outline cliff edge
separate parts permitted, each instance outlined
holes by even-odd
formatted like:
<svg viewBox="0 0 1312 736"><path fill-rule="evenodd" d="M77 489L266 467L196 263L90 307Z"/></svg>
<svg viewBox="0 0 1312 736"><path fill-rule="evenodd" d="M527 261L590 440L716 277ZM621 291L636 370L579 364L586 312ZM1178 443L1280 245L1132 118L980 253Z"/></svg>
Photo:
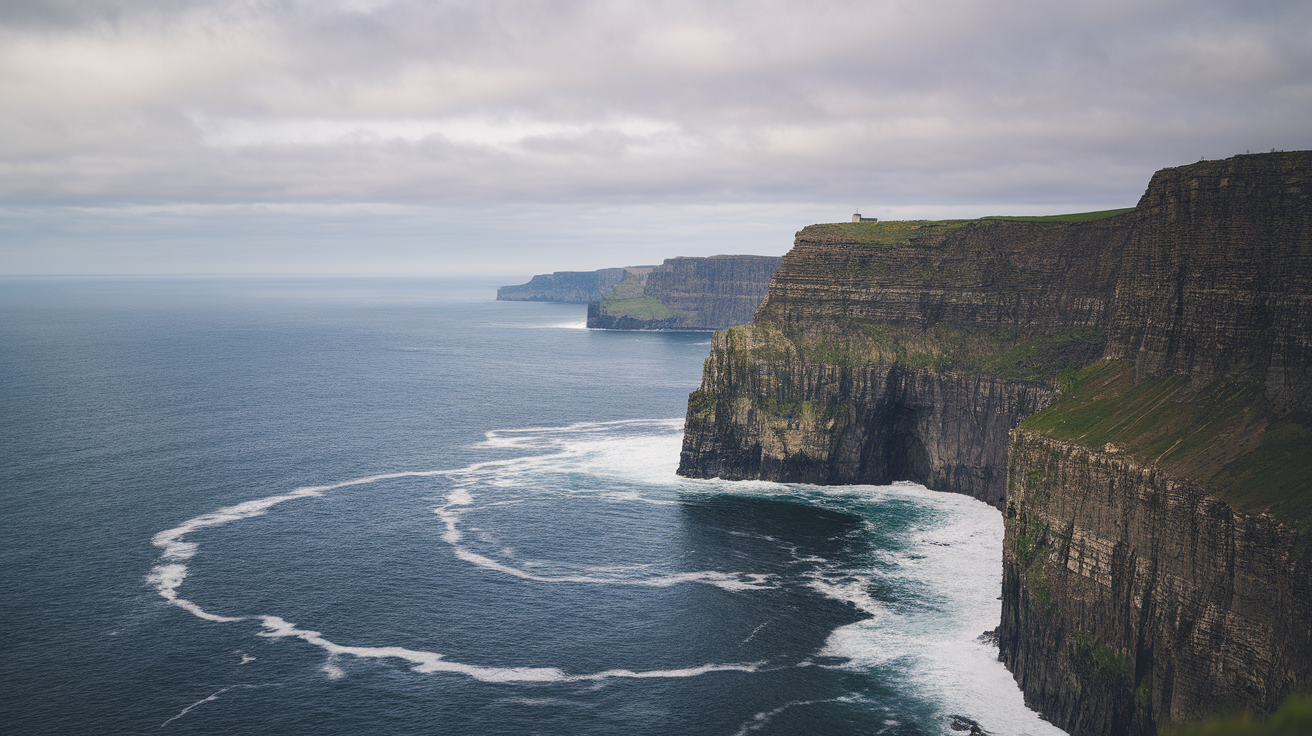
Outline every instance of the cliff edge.
<svg viewBox="0 0 1312 736"><path fill-rule="evenodd" d="M1242 707L1268 713L1292 693L1312 690L1312 431L1312 152L1243 155L1157 172L1135 209L1064 217L819 225L800 231L752 324L716 333L700 389L690 396L680 474L825 483L878 483L912 479L935 489L968 493L1006 511L1001 652L1033 707L1073 734L1152 734L1158 726Z"/></svg>
<svg viewBox="0 0 1312 736"><path fill-rule="evenodd" d="M719 255L704 258L682 257L667 259L647 275L644 281L630 280L617 284L606 297L589 304L587 326L591 328L614 329L716 330L749 322L768 291L772 276L779 269L782 259L778 257L747 255Z"/></svg>
<svg viewBox="0 0 1312 736"><path fill-rule="evenodd" d="M539 301L563 303L586 303L604 298L618 284L628 278L643 280L654 267L649 266L603 268L595 271L560 271L549 274L534 275L527 284L505 286L498 288L496 299L504 301Z"/></svg>

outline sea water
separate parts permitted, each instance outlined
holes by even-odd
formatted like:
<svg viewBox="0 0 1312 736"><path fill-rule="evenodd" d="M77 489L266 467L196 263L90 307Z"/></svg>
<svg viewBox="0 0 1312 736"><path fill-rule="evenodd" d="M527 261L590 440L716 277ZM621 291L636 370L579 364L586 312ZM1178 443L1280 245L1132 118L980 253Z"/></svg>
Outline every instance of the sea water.
<svg viewBox="0 0 1312 736"><path fill-rule="evenodd" d="M994 734L1061 734L1025 707L1015 684L981 634L998 623L1002 517L982 502L909 484L837 487L682 479L676 473L686 395L697 386L710 335L589 331L582 306L492 301L495 283L437 281L12 279L0 283L0 397L3 512L0 730L12 733L613 734L952 734L953 716L969 717Z"/></svg>

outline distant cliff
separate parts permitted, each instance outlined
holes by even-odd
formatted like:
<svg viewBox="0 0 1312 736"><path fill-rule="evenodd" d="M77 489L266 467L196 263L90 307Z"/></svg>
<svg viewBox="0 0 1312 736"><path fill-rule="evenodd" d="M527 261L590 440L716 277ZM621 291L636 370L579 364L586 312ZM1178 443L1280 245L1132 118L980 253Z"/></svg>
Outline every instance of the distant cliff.
<svg viewBox="0 0 1312 736"><path fill-rule="evenodd" d="M1242 156L1157 172L1134 210L1062 217L818 225L800 231L752 325L716 333L700 389L690 396L680 474L830 483L880 483L902 479L975 496L1006 510L1001 650L1031 705L1072 734L1152 734L1158 726L1242 707L1268 713L1290 694L1312 690L1312 215L1312 152Z"/></svg>
<svg viewBox="0 0 1312 736"><path fill-rule="evenodd" d="M572 303L586 303L602 299L610 293L614 286L629 277L643 279L652 267L611 268L582 272L562 271L534 276L527 284L502 286L498 290L496 300L515 301L538 301Z"/></svg>
<svg viewBox="0 0 1312 736"><path fill-rule="evenodd" d="M587 325L594 328L630 329L714 330L749 322L768 290L772 276L780 266L782 258L750 255L721 255L707 258L680 257L666 260L647 275L644 283L633 280L617 284L607 296L589 305Z"/></svg>

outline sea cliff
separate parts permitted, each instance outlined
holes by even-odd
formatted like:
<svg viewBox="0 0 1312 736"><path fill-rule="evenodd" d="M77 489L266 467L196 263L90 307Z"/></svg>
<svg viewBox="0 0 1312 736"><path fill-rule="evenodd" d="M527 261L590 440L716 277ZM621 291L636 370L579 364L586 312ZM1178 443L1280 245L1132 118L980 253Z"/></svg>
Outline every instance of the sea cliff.
<svg viewBox="0 0 1312 736"><path fill-rule="evenodd" d="M1312 153L1243 155L1158 172L1133 210L1064 217L819 225L800 231L752 324L716 334L699 389L690 397L680 474L830 483L876 483L904 479L975 496L1005 510L1007 521L1000 651L1032 706L1073 734L1152 734L1161 725L1242 707L1268 713L1290 694L1312 690L1312 459Z"/></svg>
<svg viewBox="0 0 1312 736"><path fill-rule="evenodd" d="M498 289L496 299L506 301L538 301L568 303L586 303L604 298L615 286L627 278L644 279L653 267L649 266L610 268L582 272L565 271L536 275L526 284L502 286Z"/></svg>
<svg viewBox="0 0 1312 736"><path fill-rule="evenodd" d="M690 404L680 469L684 475L831 483L882 483L902 479L972 495L1001 507L1005 489L1007 432L1023 417L1047 405L1057 372L1082 366L1102 355L1117 271L1110 253L1123 245L1130 229L1123 213L1086 223L985 221L858 223L812 226L799 233L752 325L715 336L699 393Z"/></svg>
<svg viewBox="0 0 1312 736"><path fill-rule="evenodd" d="M705 258L683 257L667 259L648 274L643 282L633 279L615 285L605 298L589 304L587 324L591 328L624 329L716 330L749 322L766 294L772 277L782 263L779 257L747 255L719 255Z"/></svg>

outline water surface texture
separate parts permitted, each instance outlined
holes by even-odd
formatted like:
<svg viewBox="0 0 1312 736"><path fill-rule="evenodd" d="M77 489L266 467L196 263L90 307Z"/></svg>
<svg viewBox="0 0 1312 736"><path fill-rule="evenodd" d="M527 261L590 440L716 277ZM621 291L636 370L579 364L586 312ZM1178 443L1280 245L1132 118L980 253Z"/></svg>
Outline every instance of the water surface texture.
<svg viewBox="0 0 1312 736"><path fill-rule="evenodd" d="M24 280L0 281L0 479L6 535L0 577L4 623L0 723L13 733L596 734L952 734L952 716L970 717L995 734L1061 734L1032 713L980 634L998 624L1002 520L998 511L971 499L911 485L832 487L680 479L676 474L684 406L710 346L708 334L586 331L583 306L491 301L493 285L434 281L264 280Z"/></svg>

